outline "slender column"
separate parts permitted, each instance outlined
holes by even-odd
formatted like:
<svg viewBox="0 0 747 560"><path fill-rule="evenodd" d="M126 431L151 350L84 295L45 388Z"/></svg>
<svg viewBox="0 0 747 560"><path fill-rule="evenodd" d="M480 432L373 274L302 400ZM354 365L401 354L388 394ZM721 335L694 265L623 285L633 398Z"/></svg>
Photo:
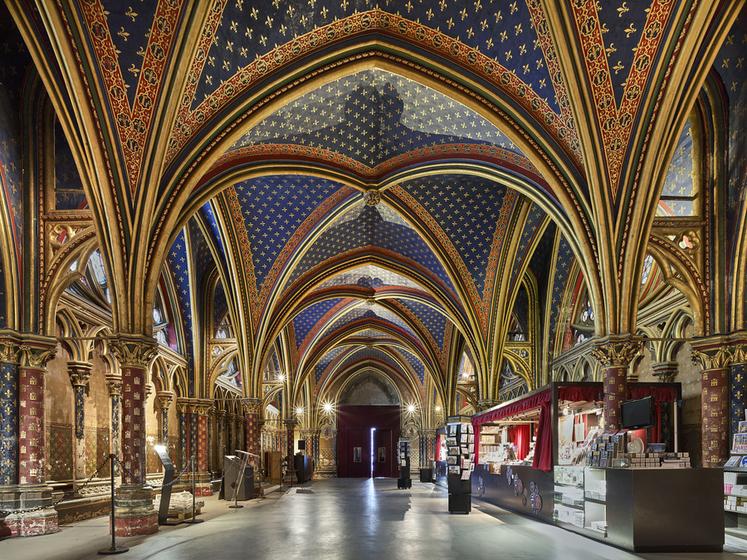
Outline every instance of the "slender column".
<svg viewBox="0 0 747 560"><path fill-rule="evenodd" d="M116 535L121 536L150 534L158 531L157 514L153 508L153 489L146 485L145 458L145 403L149 365L156 352L155 343L150 337L121 335L111 340L111 347L121 366L122 386L122 483L118 490L115 504L116 510Z"/></svg>
<svg viewBox="0 0 747 560"><path fill-rule="evenodd" d="M75 418L74 433L75 471L74 476L76 480L83 480L90 476L86 471L85 428L85 399L92 368L91 364L80 362L72 361L68 363L68 373L73 390L74 398L74 412Z"/></svg>
<svg viewBox="0 0 747 560"><path fill-rule="evenodd" d="M702 463L704 467L720 467L729 457L729 416L728 412L729 402L728 386L729 380L729 370L733 357L732 349L717 338L705 341L694 343L693 360L703 367L701 382L701 399L702 433L701 441L702 457Z"/></svg>
<svg viewBox="0 0 747 560"><path fill-rule="evenodd" d="M119 458L121 455L121 408L122 380L120 375L116 374L108 374L106 378L110 399L111 420L110 439L110 453ZM119 476L121 470L118 463L115 462L114 469L115 476Z"/></svg>
<svg viewBox="0 0 747 560"><path fill-rule="evenodd" d="M286 451L288 463L287 472L293 477L295 472L294 461L294 443L295 429L298 423L298 421L294 418L290 418L283 420L286 428Z"/></svg>
<svg viewBox="0 0 747 560"><path fill-rule="evenodd" d="M731 366L730 375L730 401L731 435L738 432L739 421L745 421L745 399L747 395L747 342L736 345Z"/></svg>
<svg viewBox="0 0 747 560"><path fill-rule="evenodd" d="M261 399L255 398L248 398L243 401L245 424L246 451L252 454L250 457L250 463L254 468L254 476L255 486L260 486L261 450L261 428L260 423Z"/></svg>
<svg viewBox="0 0 747 560"><path fill-rule="evenodd" d="M210 475L208 463L208 415L212 405L211 401L207 400L194 400L198 401L193 404L193 419L195 426L195 439L194 444L195 448L196 466L197 471L196 476L195 492L197 496L212 496L212 491L210 481Z"/></svg>
<svg viewBox="0 0 747 560"><path fill-rule="evenodd" d="M169 441L169 414L170 408L175 396L173 392L169 391L160 391L155 395L160 413L159 436L160 443L168 447Z"/></svg>
<svg viewBox="0 0 747 560"><path fill-rule="evenodd" d="M18 426L19 418L18 399L19 387L18 354L18 341L5 339L0 341L0 413L0 465L0 486L16 485L18 481ZM4 492L0 488L0 508L7 507L3 500Z"/></svg>
<svg viewBox="0 0 747 560"><path fill-rule="evenodd" d="M620 405L627 397L627 375L630 364L642 347L641 339L630 336L617 336L615 337L608 337L599 341L592 354L601 365L604 388L604 419L606 431L617 431L620 427Z"/></svg>
<svg viewBox="0 0 747 560"><path fill-rule="evenodd" d="M56 340L27 334L14 340L9 336L0 342L0 360L4 363L0 373L3 381L1 403L3 407L0 424L4 445L4 454L1 459L4 482L9 485L0 487L0 509L16 510L38 507L42 509L27 513L10 514L0 519L0 534L23 536L47 534L58 530L58 519L56 510L51 505L51 488L45 484L44 395L46 364L54 355L56 348ZM10 445L6 436L11 433L18 445ZM16 356L19 360L17 369L13 367Z"/></svg>
<svg viewBox="0 0 747 560"><path fill-rule="evenodd" d="M218 470L222 472L223 470L223 463L226 450L226 424L225 419L226 413L222 410L215 410L215 419L217 435L217 451L218 455L217 459L218 463Z"/></svg>

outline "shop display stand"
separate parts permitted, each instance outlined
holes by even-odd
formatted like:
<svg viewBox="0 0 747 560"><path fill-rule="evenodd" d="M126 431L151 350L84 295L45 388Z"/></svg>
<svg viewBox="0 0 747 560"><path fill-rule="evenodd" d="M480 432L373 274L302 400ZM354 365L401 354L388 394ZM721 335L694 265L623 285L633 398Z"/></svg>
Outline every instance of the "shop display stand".
<svg viewBox="0 0 747 560"><path fill-rule="evenodd" d="M446 433L447 454L448 505L449 513L457 513L468 514L471 510L471 477L474 467L474 430L469 417L454 416L448 418Z"/></svg>
<svg viewBox="0 0 747 560"><path fill-rule="evenodd" d="M730 527L747 528L747 479L747 421L739 421L738 432L734 434L730 457L724 466L724 498L725 526Z"/></svg>
<svg viewBox="0 0 747 560"><path fill-rule="evenodd" d="M410 444L409 440L401 439L399 441L399 468L398 489L409 489L412 485L410 470Z"/></svg>

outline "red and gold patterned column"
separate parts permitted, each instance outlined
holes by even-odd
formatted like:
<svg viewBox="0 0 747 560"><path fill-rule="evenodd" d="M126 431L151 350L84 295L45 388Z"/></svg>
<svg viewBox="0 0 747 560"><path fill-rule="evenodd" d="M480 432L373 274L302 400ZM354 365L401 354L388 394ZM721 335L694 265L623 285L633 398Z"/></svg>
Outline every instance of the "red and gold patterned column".
<svg viewBox="0 0 747 560"><path fill-rule="evenodd" d="M701 434L702 466L707 467L721 467L729 456L729 369L732 359L732 350L718 338L694 343L693 360L700 363L703 368L701 380L701 411L702 421Z"/></svg>
<svg viewBox="0 0 747 560"><path fill-rule="evenodd" d="M245 424L246 451L251 454L250 459L250 463L254 469L254 475L255 487L260 487L261 445L261 427L260 423L261 417L261 399L253 398L247 398L243 401Z"/></svg>
<svg viewBox="0 0 747 560"><path fill-rule="evenodd" d="M606 431L611 432L620 429L620 404L627 399L627 376L630 364L642 347L641 339L630 336L617 336L615 337L607 337L599 341L592 353L595 358L601 365L604 395L603 417Z"/></svg>
<svg viewBox="0 0 747 560"><path fill-rule="evenodd" d="M211 401L194 399L192 407L192 412L195 418L196 433L194 439L196 463L196 473L195 494L198 496L211 496L212 492L210 480L209 464L208 429L208 416L212 405Z"/></svg>
<svg viewBox="0 0 747 560"><path fill-rule="evenodd" d="M118 490L115 504L116 508L116 535L121 536L129 536L155 533L158 529L157 514L153 507L153 489L146 485L145 458L146 433L145 428L145 404L150 364L156 352L153 338L121 335L111 340L112 349L120 364L122 383L122 454L120 458L121 466L122 484Z"/></svg>
<svg viewBox="0 0 747 560"><path fill-rule="evenodd" d="M50 533L58 531L58 518L56 510L51 505L52 498L51 488L45 485L45 474L44 399L46 364L55 355L56 341L45 337L25 335L17 348L18 364L18 468L17 476L18 484L9 492L2 491L4 507L11 502L9 509L18 509L39 507L43 508L32 512L7 515L0 523L0 528L6 527L12 536L30 536Z"/></svg>

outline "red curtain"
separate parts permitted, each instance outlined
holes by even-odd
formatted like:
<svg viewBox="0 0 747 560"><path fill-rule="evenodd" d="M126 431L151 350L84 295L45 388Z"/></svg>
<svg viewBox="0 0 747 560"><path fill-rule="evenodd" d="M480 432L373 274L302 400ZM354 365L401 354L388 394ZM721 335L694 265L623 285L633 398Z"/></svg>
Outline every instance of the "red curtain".
<svg viewBox="0 0 747 560"><path fill-rule="evenodd" d="M542 403L540 413L535 450L532 467L546 472L552 470L553 464L553 451L552 447L553 433L551 422L551 402L548 400Z"/></svg>
<svg viewBox="0 0 747 560"><path fill-rule="evenodd" d="M522 460L526 457L529 451L530 438L531 436L530 429L530 425L526 424L527 425L519 425L509 428L508 433L509 440L515 444L516 449L517 459Z"/></svg>
<svg viewBox="0 0 747 560"><path fill-rule="evenodd" d="M603 389L600 383L595 386L562 386L558 387L558 400L562 400L574 402L585 401L591 402L603 400Z"/></svg>
<svg viewBox="0 0 747 560"><path fill-rule="evenodd" d="M525 398L493 410L491 410L479 415L473 416L472 422L475 426L500 420L517 414L523 412L540 407L544 403L550 403L552 395L550 388L548 388Z"/></svg>

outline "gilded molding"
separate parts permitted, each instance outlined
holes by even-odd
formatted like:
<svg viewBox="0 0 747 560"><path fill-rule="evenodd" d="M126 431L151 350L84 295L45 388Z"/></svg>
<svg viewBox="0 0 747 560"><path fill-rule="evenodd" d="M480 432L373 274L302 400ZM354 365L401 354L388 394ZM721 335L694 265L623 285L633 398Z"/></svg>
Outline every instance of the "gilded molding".
<svg viewBox="0 0 747 560"><path fill-rule="evenodd" d="M159 409L166 411L170 408L171 404L175 398L175 394L170 391L158 391L156 394L156 399Z"/></svg>
<svg viewBox="0 0 747 560"><path fill-rule="evenodd" d="M641 338L630 336L624 337L606 337L598 341L591 354L601 366L606 368L615 367L628 367L632 361L641 351L643 347L643 342Z"/></svg>
<svg viewBox="0 0 747 560"><path fill-rule="evenodd" d="M717 348L699 349L692 348L692 359L694 363L702 366L704 370L724 369L729 367L734 361L734 353L733 349L727 346L715 347Z"/></svg>
<svg viewBox="0 0 747 560"><path fill-rule="evenodd" d="M72 361L68 363L68 374L73 387L82 387L87 388L92 371L92 364Z"/></svg>
<svg viewBox="0 0 747 560"><path fill-rule="evenodd" d="M56 353L56 345L50 347L36 346L24 343L19 347L20 359L20 365L22 368L39 369L43 369L50 360L53 359Z"/></svg>
<svg viewBox="0 0 747 560"><path fill-rule="evenodd" d="M118 335L110 338L108 342L113 353L121 367L131 367L143 369L147 369L155 358L158 351L156 343L152 338L141 336L132 336Z"/></svg>
<svg viewBox="0 0 747 560"><path fill-rule="evenodd" d="M260 413L262 403L262 399L256 398L243 398L242 401L242 406L245 414L250 415L255 415Z"/></svg>

